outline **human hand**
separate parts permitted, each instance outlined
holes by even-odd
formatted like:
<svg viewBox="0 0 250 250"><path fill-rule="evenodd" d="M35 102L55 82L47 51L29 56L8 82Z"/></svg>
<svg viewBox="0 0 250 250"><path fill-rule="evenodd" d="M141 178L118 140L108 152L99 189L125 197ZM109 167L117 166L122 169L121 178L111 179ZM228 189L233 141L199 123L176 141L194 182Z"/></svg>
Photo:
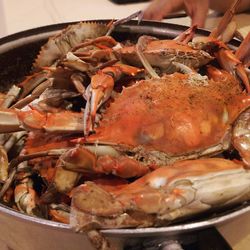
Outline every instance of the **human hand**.
<svg viewBox="0 0 250 250"><path fill-rule="evenodd" d="M179 11L180 10L185 9L186 13L191 17L192 21L192 25L198 25L198 27L203 27L206 19L209 7L209 0L157 0L153 0L145 10L143 15L143 19L154 20L161 20L167 15L173 12Z"/></svg>

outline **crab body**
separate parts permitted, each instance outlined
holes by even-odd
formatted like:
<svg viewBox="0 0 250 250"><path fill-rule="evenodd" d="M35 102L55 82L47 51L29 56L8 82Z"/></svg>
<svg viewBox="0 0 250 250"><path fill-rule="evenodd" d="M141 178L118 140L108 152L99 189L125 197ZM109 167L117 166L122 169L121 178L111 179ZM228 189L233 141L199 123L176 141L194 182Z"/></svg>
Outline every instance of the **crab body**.
<svg viewBox="0 0 250 250"><path fill-rule="evenodd" d="M124 177L140 176L149 171L148 167L153 168L184 159L194 159L204 156L214 155L229 148L231 144L231 137L239 144L241 140L235 137L236 133L232 134L232 129L235 124L239 115L250 106L250 97L242 91L241 87L234 77L225 72L216 80L212 80L197 74L182 74L178 73L167 75L160 79L142 80L133 85L123 89L121 93L116 96L110 106L102 113L102 117L94 133L81 139L76 139L73 144L81 143L83 147L77 147L68 152L62 158L66 169L75 170L81 172L93 170L102 173L112 173ZM0 112L5 122L2 127L7 133L17 129L37 130L55 133L77 134L84 130L82 120L83 114L70 112L47 113L43 114L34 110L26 111ZM102 145L113 147L115 153L97 153L97 148ZM87 143L95 145L90 153L88 148L83 149ZM11 126L6 126L7 117ZM134 174L133 169L137 169L139 171Z"/></svg>
<svg viewBox="0 0 250 250"><path fill-rule="evenodd" d="M172 75L168 75L161 79L156 79L141 81L134 85L125 89L120 94L105 112L99 126L95 130L96 133L86 138L87 142L96 143L101 143L114 145L122 151L130 151L136 158L151 164L162 165L184 158L197 158L198 156L214 154L224 150L230 146L231 128L237 117L245 108L249 106L249 97L242 93L241 87L234 78L227 74L227 78L222 81L209 80L196 74L187 75L176 73Z"/></svg>
<svg viewBox="0 0 250 250"><path fill-rule="evenodd" d="M146 58L152 66L158 67L162 69L165 68L169 68L172 62L176 62L184 64L189 67L197 69L211 61L213 58L206 52L202 50L194 49L184 43L173 40L161 40L149 38L144 47L143 53ZM131 65L141 66L141 62L136 52L136 46L127 46L129 47L124 47L118 50L117 52L121 60Z"/></svg>
<svg viewBox="0 0 250 250"><path fill-rule="evenodd" d="M50 66L72 49L74 47L87 39L93 39L106 34L108 30L108 25L104 24L92 22L80 22L76 24L70 25L59 33L49 39L47 43L42 47L40 52L38 56L35 61L34 66L35 68L39 68L47 66Z"/></svg>

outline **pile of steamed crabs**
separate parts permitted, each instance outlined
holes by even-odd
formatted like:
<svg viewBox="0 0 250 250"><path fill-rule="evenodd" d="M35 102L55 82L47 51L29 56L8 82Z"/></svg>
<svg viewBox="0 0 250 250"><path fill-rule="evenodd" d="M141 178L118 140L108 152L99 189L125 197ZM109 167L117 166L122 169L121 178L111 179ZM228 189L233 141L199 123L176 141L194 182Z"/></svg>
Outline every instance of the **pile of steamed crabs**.
<svg viewBox="0 0 250 250"><path fill-rule="evenodd" d="M181 218L190 216L209 210L243 202L250 199L250 95L248 68L250 64L250 33L235 52L225 44L232 38L233 33L226 33L225 28L231 21L235 9L240 0L237 0L230 10L224 16L220 24L206 37L194 36L196 27L192 26L173 40L162 40L149 36L142 35L135 44L130 41L117 42L111 35L117 25L126 19L106 24L90 22L82 22L70 26L55 36L51 37L41 50L34 62L32 72L23 82L13 85L9 92L0 94L0 179L1 183L0 196L3 203L24 213L65 223L69 223L78 231L96 232L95 229L162 226ZM16 154L10 159L9 153L14 146Z"/></svg>

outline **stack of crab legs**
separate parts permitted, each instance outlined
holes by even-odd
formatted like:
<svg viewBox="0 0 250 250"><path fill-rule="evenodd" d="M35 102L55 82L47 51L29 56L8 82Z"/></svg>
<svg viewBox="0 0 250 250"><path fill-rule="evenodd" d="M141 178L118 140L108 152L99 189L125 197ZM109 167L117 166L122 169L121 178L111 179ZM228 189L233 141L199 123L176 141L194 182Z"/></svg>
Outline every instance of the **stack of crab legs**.
<svg viewBox="0 0 250 250"><path fill-rule="evenodd" d="M88 231L91 239L96 241L96 247L101 249L108 248L108 242L104 239L97 241L96 229L161 226L183 217L189 217L201 212L246 201L250 198L250 92L248 68L250 64L250 32L236 51L231 50L226 43L232 38L234 31L228 32L225 28L232 20L236 7L240 1L236 0L232 6L225 14L217 28L206 37L194 37L196 26L191 27L173 40L160 40L154 37L142 35L135 44L130 41L118 42L111 35L115 27L128 19L105 24L89 22L83 22L69 26L59 34L50 38L42 48L33 65L33 73L22 82L13 86L8 92L0 95L0 180L1 184L0 197L2 202L24 213L70 224L78 231Z"/></svg>

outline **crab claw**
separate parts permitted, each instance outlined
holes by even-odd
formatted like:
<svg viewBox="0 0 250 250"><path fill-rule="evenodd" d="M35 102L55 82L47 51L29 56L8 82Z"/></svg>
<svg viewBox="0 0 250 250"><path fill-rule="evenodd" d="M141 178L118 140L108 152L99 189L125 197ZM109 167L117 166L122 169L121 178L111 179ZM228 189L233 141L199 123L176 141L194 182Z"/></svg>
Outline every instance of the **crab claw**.
<svg viewBox="0 0 250 250"><path fill-rule="evenodd" d="M72 199L71 208L70 223L72 227L78 230L85 230L92 226L92 229L101 228L147 227L157 225L164 225L174 220L183 218L213 209L235 204L240 203L249 198L249 186L250 172L240 164L228 160L216 158L209 158L207 159L192 160L181 161L169 167L162 167L119 189L113 191L107 192L93 183L89 182L79 186L74 190Z"/></svg>
<svg viewBox="0 0 250 250"><path fill-rule="evenodd" d="M91 79L90 87L87 89L86 94L87 98L87 102L84 115L84 131L85 135L92 129L95 122L96 114L97 111L102 104L108 100L112 93L115 82L120 79L124 75L135 76L144 70L127 65L119 64L109 67L105 67L104 69L98 71Z"/></svg>
<svg viewBox="0 0 250 250"><path fill-rule="evenodd" d="M91 107L90 105L91 113L91 119L93 123L95 120L96 112L99 107L110 97L114 86L114 78L110 75L101 71L100 70L97 74L92 77L91 82Z"/></svg>
<svg viewBox="0 0 250 250"><path fill-rule="evenodd" d="M227 37L228 38L222 41L226 42L229 41L233 37L235 30L235 25L232 25L234 28L230 31L227 29L224 28L229 26L228 25L231 23L238 6L241 1L242 0L235 0L232 4L230 8L226 11L220 22L216 28L212 30L211 34L210 32L210 37L217 38L219 38L219 36L223 37ZM225 34L226 33L228 34Z"/></svg>
<svg viewBox="0 0 250 250"><path fill-rule="evenodd" d="M249 80L243 65L241 61L234 55L232 51L227 49L221 48L216 53L217 60L218 60L222 68L234 75L238 76L242 81L248 93L250 92Z"/></svg>
<svg viewBox="0 0 250 250"><path fill-rule="evenodd" d="M64 169L71 171L82 173L110 174L124 178L138 177L144 175L149 172L149 168L139 163L135 160L125 156L120 155L116 150L109 146L104 146L84 147L81 146L74 148L67 151L60 157L61 165Z"/></svg>
<svg viewBox="0 0 250 250"><path fill-rule="evenodd" d="M181 42L185 44L187 44L194 36L195 32L197 28L197 25L192 25L192 26L183 32L178 36L173 40L175 40L179 42Z"/></svg>

